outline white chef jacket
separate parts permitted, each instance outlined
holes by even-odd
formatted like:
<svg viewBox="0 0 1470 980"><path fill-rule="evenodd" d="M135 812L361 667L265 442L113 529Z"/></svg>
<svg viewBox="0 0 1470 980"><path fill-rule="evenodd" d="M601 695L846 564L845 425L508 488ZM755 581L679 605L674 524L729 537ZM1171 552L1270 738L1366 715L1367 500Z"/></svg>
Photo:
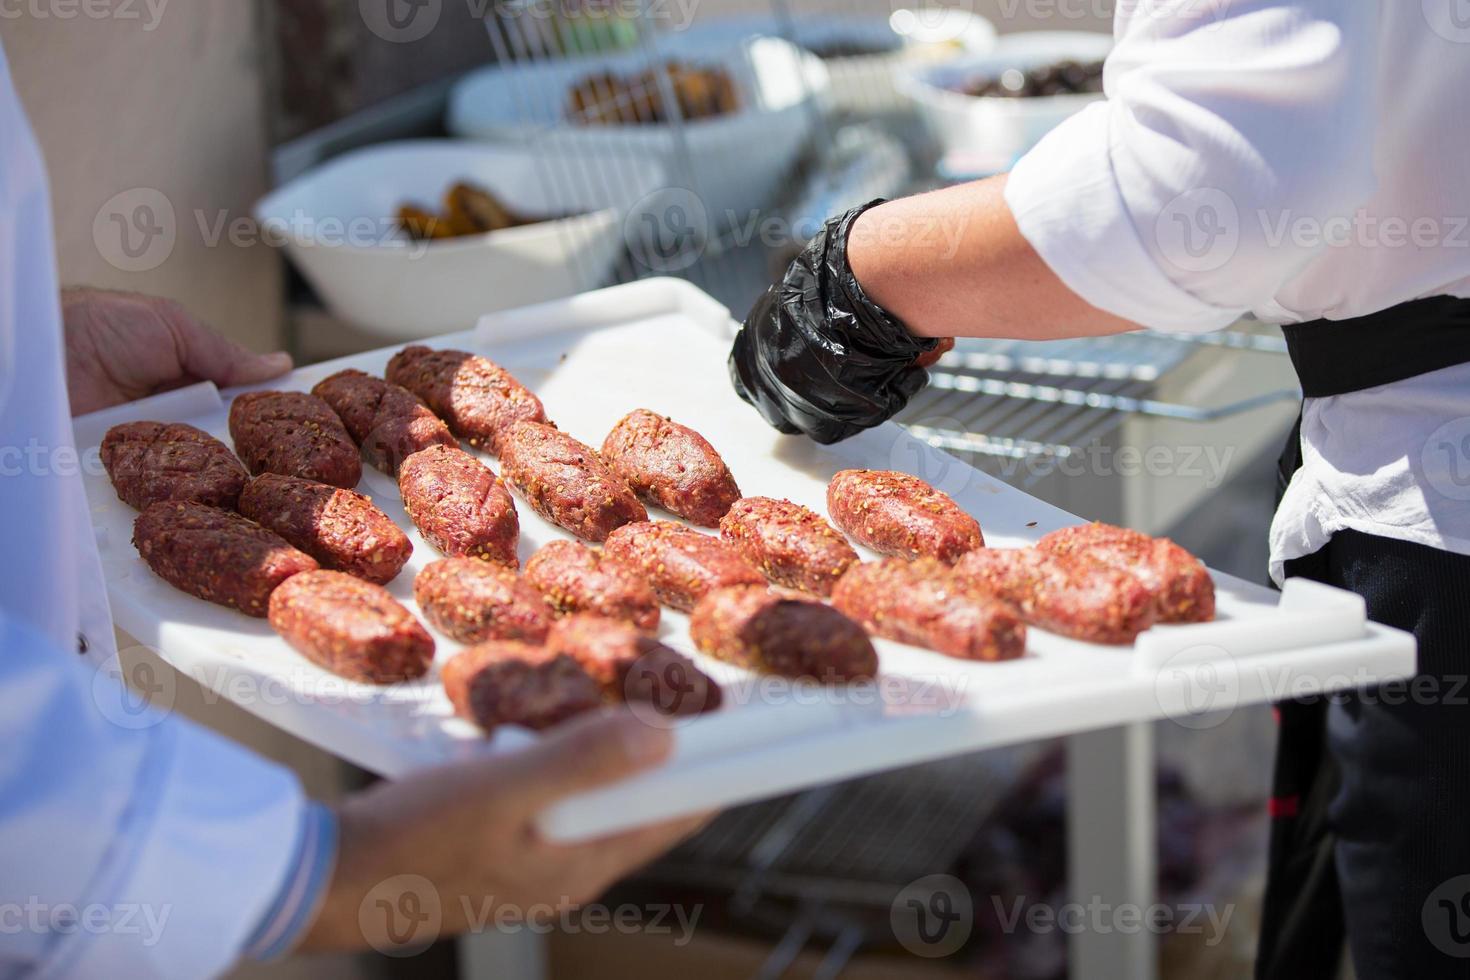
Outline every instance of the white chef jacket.
<svg viewBox="0 0 1470 980"><path fill-rule="evenodd" d="M1064 282L1094 306L1154 329L1191 332L1223 328L1247 312L1276 323L1355 318L1419 298L1470 295L1470 25L1458 0L1118 0L1115 46L1103 77L1108 98L1065 122L1018 162L1008 180L1007 199L1023 234ZM1316 552L1336 531L1348 528L1470 554L1470 423L1470 366L1458 366L1378 388L1305 401L1302 431L1303 462L1282 503L1271 531L1272 575L1280 581L1284 560Z"/></svg>
<svg viewBox="0 0 1470 980"><path fill-rule="evenodd" d="M293 774L177 717L115 711L123 698L106 663L113 654L113 632L70 426L47 190L40 155L11 85L4 53L0 49L0 542L0 911L0 978L210 977L244 954L277 952L303 925L330 869L334 831L329 812L306 802Z"/></svg>

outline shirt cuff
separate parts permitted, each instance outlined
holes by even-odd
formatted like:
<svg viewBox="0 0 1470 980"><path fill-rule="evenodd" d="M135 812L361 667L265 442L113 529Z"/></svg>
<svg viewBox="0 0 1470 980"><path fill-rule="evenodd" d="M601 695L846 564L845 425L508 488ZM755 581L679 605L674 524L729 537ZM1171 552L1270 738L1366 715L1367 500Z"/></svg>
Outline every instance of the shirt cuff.
<svg viewBox="0 0 1470 980"><path fill-rule="evenodd" d="M332 876L337 854L337 820L330 808L314 802L304 811L292 871L246 945L243 956L260 961L272 961L291 951L314 919Z"/></svg>
<svg viewBox="0 0 1470 980"><path fill-rule="evenodd" d="M1113 106L1104 101L1090 106L1058 126L1018 162L1008 177L1005 198L1024 237L1065 285L1094 307L1152 329L1175 332L1203 332L1227 327L1246 311L1224 309L1205 302L1172 282L1161 270L1145 246L1118 185L1111 159L1110 125ZM1152 235L1154 221L1144 231Z"/></svg>
<svg viewBox="0 0 1470 980"><path fill-rule="evenodd" d="M237 961L251 932L297 867L292 862L308 804L294 775L213 733L173 718L164 718L153 732L151 764L133 789L130 812L117 831L115 859L95 883L87 903L135 910L146 927L76 932L35 979L138 976L161 977L201 977L221 974Z"/></svg>

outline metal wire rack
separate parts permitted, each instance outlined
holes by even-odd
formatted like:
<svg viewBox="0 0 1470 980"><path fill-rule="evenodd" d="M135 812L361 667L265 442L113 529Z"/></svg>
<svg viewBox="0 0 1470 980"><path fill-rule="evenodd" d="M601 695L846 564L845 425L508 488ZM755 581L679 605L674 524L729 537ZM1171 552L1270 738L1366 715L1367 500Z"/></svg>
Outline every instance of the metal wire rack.
<svg viewBox="0 0 1470 980"><path fill-rule="evenodd" d="M1213 406L1175 403L1151 397L1158 382L1203 349L1225 349L1275 355L1286 352L1280 338L1246 331L1229 331L1207 335L1136 334L1048 343L1012 341L963 341L931 371L931 383L897 419L921 439L1024 486L1034 485L1070 458L1113 436L1129 418L1140 416L1203 423L1228 418L1269 404L1300 399L1298 388L1278 388Z"/></svg>
<svg viewBox="0 0 1470 980"><path fill-rule="evenodd" d="M925 876L951 871L974 835L999 805L1022 763L1033 756L1032 750L1020 749L1005 753L965 756L832 786L732 811L644 873L647 878L672 886L723 890L729 894L728 912L733 921L778 938L759 976L779 977L806 948L817 947L824 951L817 976L836 976L851 957L868 943L891 941L890 909L903 890Z"/></svg>

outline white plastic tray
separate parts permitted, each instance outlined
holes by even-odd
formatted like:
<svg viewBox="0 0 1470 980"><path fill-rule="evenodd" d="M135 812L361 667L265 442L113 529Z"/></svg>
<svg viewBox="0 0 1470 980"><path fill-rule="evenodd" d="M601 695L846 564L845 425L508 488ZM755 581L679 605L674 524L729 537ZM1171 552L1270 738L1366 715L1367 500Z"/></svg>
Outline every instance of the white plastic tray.
<svg viewBox="0 0 1470 980"><path fill-rule="evenodd" d="M1412 636L1365 622L1361 599L1302 581L1282 595L1218 574L1220 620L1214 624L1152 629L1131 649L1092 646L1032 630L1027 657L1004 664L968 663L880 640L882 680L877 685L823 690L759 678L693 654L726 688L727 709L679 724L675 757L666 767L631 781L564 802L546 814L542 825L557 840L591 837L648 822L973 750L1122 724L1363 685L1412 674L1416 654ZM722 451L747 495L785 496L825 513L826 482L839 469L855 466L902 469L935 483L980 519L991 545L1018 546L1077 519L940 453L891 424L833 448L775 434L731 392L725 365L733 324L727 310L692 286L678 280L651 280L485 318L474 331L437 338L435 345L482 351L508 367L543 398L552 417L568 432L595 446L625 412L644 406L696 426ZM453 715L435 677L385 690L350 683L319 669L289 649L264 622L185 596L152 575L129 544L134 511L118 501L100 468L88 467L88 491L117 624L185 674L294 735L388 777L478 752L514 751L535 736L507 729L488 741ZM203 384L77 420L78 447L92 453L109 426L133 418L188 421L226 440L229 394ZM416 554L390 590L411 606L413 576L438 554L411 528L392 480L369 469L361 487L413 537ZM349 365L380 374L396 347L299 370L274 386L302 389ZM562 533L522 505L522 559ZM686 616L666 611L661 633L669 644L691 653ZM438 664L459 647L440 636Z"/></svg>

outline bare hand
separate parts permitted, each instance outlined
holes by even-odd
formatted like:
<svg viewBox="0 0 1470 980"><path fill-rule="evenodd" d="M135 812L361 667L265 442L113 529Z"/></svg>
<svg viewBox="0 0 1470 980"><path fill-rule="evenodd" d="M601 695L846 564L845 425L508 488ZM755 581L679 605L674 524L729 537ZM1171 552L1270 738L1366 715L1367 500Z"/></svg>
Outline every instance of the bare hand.
<svg viewBox="0 0 1470 980"><path fill-rule="evenodd" d="M383 785L351 799L340 809L341 841L336 871L322 909L301 947L303 951L358 948L370 943L380 948L394 940L375 931L388 925L360 912L368 896L398 908L402 896L382 893L399 887L398 876L419 876L433 885L442 913L441 936L452 936L500 915L515 919L534 906L566 909L594 899L617 880L665 851L699 828L707 817L690 817L583 844L566 846L545 842L534 827L537 815L557 799L625 778L663 762L671 749L671 735L623 711L574 722L528 751L504 758L453 765Z"/></svg>
<svg viewBox="0 0 1470 980"><path fill-rule="evenodd" d="M265 381L290 371L293 361L286 353L257 354L212 332L174 301L130 293L80 288L64 290L62 297L68 385L73 416L122 404L154 393L206 380L223 387Z"/></svg>

